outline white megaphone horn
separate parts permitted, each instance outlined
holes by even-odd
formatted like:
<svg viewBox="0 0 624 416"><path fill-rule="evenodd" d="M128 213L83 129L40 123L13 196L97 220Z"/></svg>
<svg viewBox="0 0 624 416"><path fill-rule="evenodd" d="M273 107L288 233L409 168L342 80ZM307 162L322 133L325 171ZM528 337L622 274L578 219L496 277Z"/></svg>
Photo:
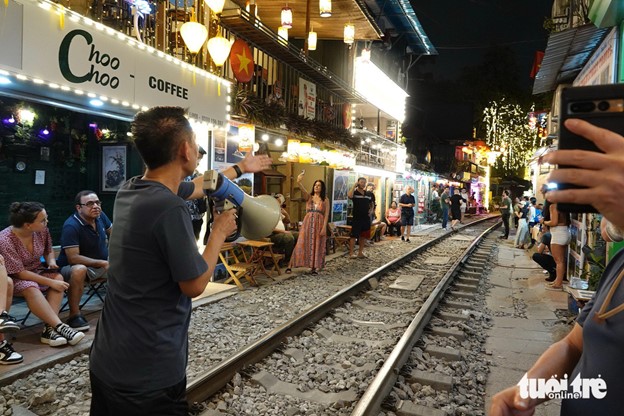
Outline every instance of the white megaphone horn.
<svg viewBox="0 0 624 416"><path fill-rule="evenodd" d="M228 241L238 238L239 233L246 238L252 240L269 236L275 228L280 218L281 212L279 204L275 198L269 195L262 195L255 197L246 194L244 191L222 174L214 170L204 172L203 181L203 188L206 195L218 202L225 201L225 208L232 207L238 209L238 230L236 234L233 238L229 237Z"/></svg>

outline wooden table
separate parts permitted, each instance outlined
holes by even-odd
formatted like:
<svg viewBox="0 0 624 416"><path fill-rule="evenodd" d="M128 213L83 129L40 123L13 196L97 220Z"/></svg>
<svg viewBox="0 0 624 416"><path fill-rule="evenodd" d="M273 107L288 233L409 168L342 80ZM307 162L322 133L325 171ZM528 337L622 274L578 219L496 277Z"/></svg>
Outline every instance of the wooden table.
<svg viewBox="0 0 624 416"><path fill-rule="evenodd" d="M272 249L273 243L269 241L246 240L238 243L243 248L248 247L251 249L249 253L247 251L243 250L246 262L252 264L256 265L252 276L254 276L261 273L272 279L270 272L271 271L276 271L278 275L282 275L279 266L279 259L281 255L275 254ZM265 259L272 261L272 266L270 270L267 270L264 264Z"/></svg>

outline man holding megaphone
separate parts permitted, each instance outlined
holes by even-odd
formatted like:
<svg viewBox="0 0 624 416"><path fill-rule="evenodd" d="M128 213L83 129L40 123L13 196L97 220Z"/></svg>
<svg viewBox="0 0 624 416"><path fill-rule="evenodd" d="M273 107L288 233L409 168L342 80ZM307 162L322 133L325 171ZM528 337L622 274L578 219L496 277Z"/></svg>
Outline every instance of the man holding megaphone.
<svg viewBox="0 0 624 416"><path fill-rule="evenodd" d="M204 197L201 176L190 182L181 182L184 177L190 175L197 166L198 148L193 131L183 109L178 107L156 107L136 115L131 127L133 140L146 166L144 176L132 178L122 185L117 194L114 207L115 228L111 234L109 249L108 291L90 354L91 400L91 415L148 414L187 415L187 405L185 399L188 334L192 299L203 292L213 273L221 246L227 237L237 229L235 210L216 214L208 243L202 254L198 253L190 216L184 200ZM270 167L270 158L266 156L250 156L223 172L224 177L235 178L246 172L256 172Z"/></svg>

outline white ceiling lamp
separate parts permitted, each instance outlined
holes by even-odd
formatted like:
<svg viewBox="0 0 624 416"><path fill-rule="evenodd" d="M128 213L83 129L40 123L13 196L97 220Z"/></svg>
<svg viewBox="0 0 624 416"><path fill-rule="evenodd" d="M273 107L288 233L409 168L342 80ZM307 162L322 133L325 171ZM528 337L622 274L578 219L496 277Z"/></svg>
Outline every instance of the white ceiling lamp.
<svg viewBox="0 0 624 416"><path fill-rule="evenodd" d="M312 31L309 32L308 37L308 50L312 51L316 50L317 44L317 33L312 30Z"/></svg>
<svg viewBox="0 0 624 416"><path fill-rule="evenodd" d="M332 14L332 5L331 0L319 0L319 8L320 16L323 17L330 17Z"/></svg>
<svg viewBox="0 0 624 416"><path fill-rule="evenodd" d="M293 18L293 16L292 9L287 6L289 5L287 5L281 9L281 26L285 28L290 29L292 28Z"/></svg>
<svg viewBox="0 0 624 416"><path fill-rule="evenodd" d="M224 6L225 0L204 0L205 2L212 11L214 13L218 15L218 14L222 13Z"/></svg>
<svg viewBox="0 0 624 416"><path fill-rule="evenodd" d="M355 37L355 26L350 23L346 23L344 27L344 43L349 44L349 45L354 43Z"/></svg>

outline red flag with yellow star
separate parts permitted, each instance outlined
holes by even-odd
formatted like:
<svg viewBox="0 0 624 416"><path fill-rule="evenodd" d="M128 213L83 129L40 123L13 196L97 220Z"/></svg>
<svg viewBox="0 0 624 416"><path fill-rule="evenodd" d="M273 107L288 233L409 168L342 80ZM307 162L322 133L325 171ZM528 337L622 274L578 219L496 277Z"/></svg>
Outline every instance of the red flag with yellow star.
<svg viewBox="0 0 624 416"><path fill-rule="evenodd" d="M230 56L230 64L235 77L240 82L248 82L252 79L254 72L254 65L253 56L250 48L246 42L241 39L237 39L232 46Z"/></svg>

